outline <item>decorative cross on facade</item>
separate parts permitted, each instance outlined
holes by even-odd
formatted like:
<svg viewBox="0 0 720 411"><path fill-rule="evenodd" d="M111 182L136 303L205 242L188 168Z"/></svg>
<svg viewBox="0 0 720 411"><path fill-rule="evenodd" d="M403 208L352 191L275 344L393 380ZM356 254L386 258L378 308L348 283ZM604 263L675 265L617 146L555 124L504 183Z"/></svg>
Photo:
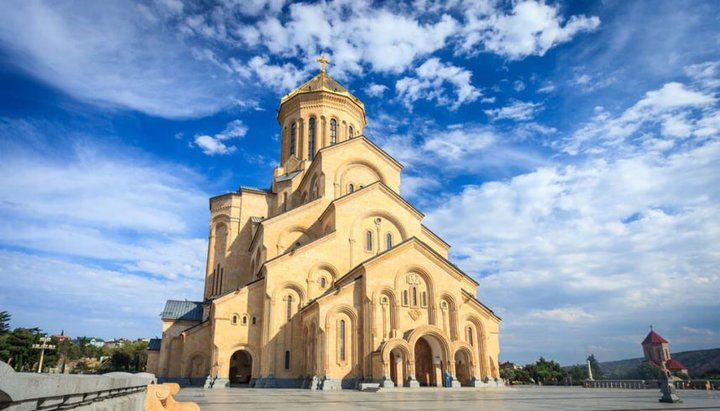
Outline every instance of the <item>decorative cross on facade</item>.
<svg viewBox="0 0 720 411"><path fill-rule="evenodd" d="M322 73L325 73L326 69L326 67L330 62L325 56L323 53L316 61L320 64Z"/></svg>
<svg viewBox="0 0 720 411"><path fill-rule="evenodd" d="M55 349L55 345L51 344L47 344L51 341L50 337L45 336L38 339L42 344L33 344L32 347L34 349L41 349L41 354L37 373L42 373L42 368L44 357L44 353L46 349L51 350Z"/></svg>

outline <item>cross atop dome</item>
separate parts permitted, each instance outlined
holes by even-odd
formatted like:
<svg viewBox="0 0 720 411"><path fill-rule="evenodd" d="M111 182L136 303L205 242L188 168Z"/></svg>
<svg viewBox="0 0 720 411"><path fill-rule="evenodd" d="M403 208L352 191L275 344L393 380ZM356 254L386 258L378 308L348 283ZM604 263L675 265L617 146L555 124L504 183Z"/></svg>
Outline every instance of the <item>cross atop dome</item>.
<svg viewBox="0 0 720 411"><path fill-rule="evenodd" d="M326 71L326 66L331 62L325 57L324 53L316 60L320 65L321 69L321 73L325 73Z"/></svg>

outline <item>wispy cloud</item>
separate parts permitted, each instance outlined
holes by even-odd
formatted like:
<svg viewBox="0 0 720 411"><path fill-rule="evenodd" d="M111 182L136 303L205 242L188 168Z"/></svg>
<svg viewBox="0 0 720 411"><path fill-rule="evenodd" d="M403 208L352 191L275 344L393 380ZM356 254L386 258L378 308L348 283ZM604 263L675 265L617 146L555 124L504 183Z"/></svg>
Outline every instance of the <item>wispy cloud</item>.
<svg viewBox="0 0 720 411"><path fill-rule="evenodd" d="M227 92L231 83L218 77L217 68L194 59L190 49L175 36L162 30L158 24L148 20L147 16L125 2L107 1L100 3L73 2L53 3L29 0L7 7L0 15L0 38L12 55L13 64L71 95L84 101L106 107L136 110L152 115L171 118L196 117L206 115L233 104L233 99Z"/></svg>
<svg viewBox="0 0 720 411"><path fill-rule="evenodd" d="M532 120L538 111L542 110L542 104L538 103L518 101L513 101L510 105L500 108L484 110L485 112L493 121L507 119L505 120L524 121Z"/></svg>
<svg viewBox="0 0 720 411"><path fill-rule="evenodd" d="M508 324L509 333L523 334L525 341L543 340L548 350L553 341L544 337L548 328L559 332L573 332L578 340L573 348L578 358L604 337L595 330L634 324L640 319L652 324L662 318L667 328L687 326L687 318L717 307L713 291L720 285L719 256L707 247L718 236L720 191L716 176L720 175L720 136L717 129L698 135L699 122L717 116L717 107L713 97L678 83L669 83L658 89L650 91L618 116L607 114L580 128L584 136L592 134L593 140L583 140L585 159L571 163L539 167L533 171L517 175L508 180L465 186L461 193L445 198L441 205L426 212L428 225L449 240L460 265L476 276L481 282L479 297L495 308ZM694 114L689 134L682 138L693 142L675 146L673 150L647 150L648 126L663 122L666 114L690 109ZM520 340L513 340L510 350L527 353L537 349ZM620 348L613 358L637 355L627 348ZM615 144L603 144L606 137ZM592 149L602 143L602 151Z"/></svg>
<svg viewBox="0 0 720 411"><path fill-rule="evenodd" d="M595 117L581 127L568 139L561 142L560 146L563 151L572 154L603 151L623 145L625 150L632 150L640 147L644 150L657 150L664 151L674 147L683 139L693 137L703 139L717 135L720 130L718 119L720 113L715 96L706 92L693 89L692 86L677 82L669 82L656 90L648 91L643 98L620 114L614 115L601 107L597 107ZM638 133L642 130L647 132Z"/></svg>
<svg viewBox="0 0 720 411"><path fill-rule="evenodd" d="M201 278L204 272L205 238L196 236L198 228L202 232L203 224L195 217L204 213L207 195L195 186L203 179L192 171L177 165L140 157L131 151L76 140L68 155L58 159L57 153L47 154L34 150L6 148L0 155L0 203L0 216L5 223L0 227L0 242L3 246L47 254L86 258L99 263L125 267L129 271L167 278ZM5 129L17 140L23 128L12 127ZM3 134L0 138L6 141L11 136Z"/></svg>

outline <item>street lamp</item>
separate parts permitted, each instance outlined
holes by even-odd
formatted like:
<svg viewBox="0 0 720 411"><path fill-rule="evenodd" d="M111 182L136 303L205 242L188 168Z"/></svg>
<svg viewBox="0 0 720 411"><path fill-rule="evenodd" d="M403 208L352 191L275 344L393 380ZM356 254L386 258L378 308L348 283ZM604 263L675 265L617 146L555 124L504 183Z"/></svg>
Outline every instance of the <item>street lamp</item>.
<svg viewBox="0 0 720 411"><path fill-rule="evenodd" d="M42 367L44 359L44 353L46 349L51 350L55 349L55 345L51 344L47 344L51 341L51 338L46 335L38 340L43 344L33 344L32 347L34 349L41 349L41 355L37 372L40 373L42 372Z"/></svg>

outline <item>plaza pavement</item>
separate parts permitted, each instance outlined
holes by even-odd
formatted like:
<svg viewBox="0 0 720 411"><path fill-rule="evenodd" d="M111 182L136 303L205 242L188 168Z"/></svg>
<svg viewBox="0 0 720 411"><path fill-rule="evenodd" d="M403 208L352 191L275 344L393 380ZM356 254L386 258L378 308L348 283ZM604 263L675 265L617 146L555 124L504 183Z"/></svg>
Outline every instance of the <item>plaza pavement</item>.
<svg viewBox="0 0 720 411"><path fill-rule="evenodd" d="M404 388L384 389L378 392L362 392L349 390L337 391L313 391L297 389L262 389L234 388L215 390L205 390L201 388L183 388L175 398L179 401L192 401L197 403L203 411L248 410L320 411L341 410L494 410L504 411L527 410L720 410L720 391L677 391L684 403L678 404L666 404L657 402L661 395L659 390L588 389L580 387L533 387L486 389L463 388L454 390L437 388L408 389Z"/></svg>

